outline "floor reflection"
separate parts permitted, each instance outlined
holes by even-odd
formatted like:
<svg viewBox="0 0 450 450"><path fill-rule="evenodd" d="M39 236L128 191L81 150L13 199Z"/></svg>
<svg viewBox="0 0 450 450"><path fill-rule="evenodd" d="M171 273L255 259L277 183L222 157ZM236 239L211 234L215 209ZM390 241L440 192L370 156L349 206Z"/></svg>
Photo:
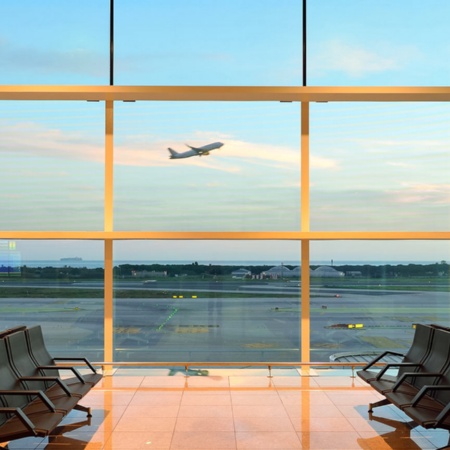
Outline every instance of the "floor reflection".
<svg viewBox="0 0 450 450"><path fill-rule="evenodd" d="M378 449L434 449L448 445L448 432L440 430L426 430L417 426L393 406L380 407L376 415L367 413L367 405L379 397L371 388L350 376L328 376L321 374L305 377L295 370L274 371L271 378L259 370L209 369L207 375L176 373L149 370L143 373L141 368L134 376L132 370L121 370L111 377L107 377L83 399L83 403L92 407L92 418L88 419L79 411L72 412L50 438L30 438L14 441L9 444L9 450L38 449L42 450L77 449L125 450L132 449L191 449L233 449L237 450L254 449Z"/></svg>

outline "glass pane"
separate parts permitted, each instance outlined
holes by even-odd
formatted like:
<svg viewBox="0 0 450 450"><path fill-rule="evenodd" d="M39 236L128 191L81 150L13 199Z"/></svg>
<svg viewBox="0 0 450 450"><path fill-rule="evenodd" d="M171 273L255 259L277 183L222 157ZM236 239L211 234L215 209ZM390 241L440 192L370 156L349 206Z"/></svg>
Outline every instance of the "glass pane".
<svg viewBox="0 0 450 450"><path fill-rule="evenodd" d="M0 7L0 59L1 63L0 84L75 84L96 85L109 83L109 0L79 0L73 2L50 0L22 0L20 1L3 1Z"/></svg>
<svg viewBox="0 0 450 450"><path fill-rule="evenodd" d="M450 107L446 104L435 103L383 104L372 103L358 104L328 104L311 104L311 228L317 230L331 230L428 231L439 231L448 230L450 225L450 186L449 182L450 162L448 150L450 146Z"/></svg>
<svg viewBox="0 0 450 450"><path fill-rule="evenodd" d="M430 0L426 2L420 0L396 1L386 0L368 1L348 0L344 1L328 0L308 1L308 84L313 85L355 86L364 85L405 86L403 85L432 86L448 85L450 73L450 49L448 45L448 18L450 14L450 3L446 0Z"/></svg>
<svg viewBox="0 0 450 450"><path fill-rule="evenodd" d="M295 242L271 241L119 241L114 244L114 343L115 361L299 361L299 244Z"/></svg>
<svg viewBox="0 0 450 450"><path fill-rule="evenodd" d="M82 230L103 228L104 156L104 105L100 103L70 102L2 102L0 106L0 159L2 188L0 192L0 210L3 211L0 229L7 230Z"/></svg>
<svg viewBox="0 0 450 450"><path fill-rule="evenodd" d="M300 112L298 104L274 103L180 103L117 103L115 125L115 230L240 231L287 231L298 230L300 221L300 143L299 120ZM199 156L184 144L199 148L212 143L224 143L223 147L211 150L209 155ZM195 156L179 159L169 159L169 147L180 153L187 151Z"/></svg>
<svg viewBox="0 0 450 450"><path fill-rule="evenodd" d="M404 353L411 344L415 323L448 325L450 321L450 311L448 307L450 296L450 266L449 261L450 245L448 241L329 241L311 243L311 291L311 361L342 361L365 357L388 350Z"/></svg>
<svg viewBox="0 0 450 450"><path fill-rule="evenodd" d="M94 361L103 361L103 351L103 246L101 242L85 241L26 241L0 240L0 330L19 325L42 325L46 345L51 353L60 356L84 356Z"/></svg>
<svg viewBox="0 0 450 450"><path fill-rule="evenodd" d="M116 37L115 42L116 84L169 85L300 85L302 77L302 28L301 3L296 0L256 0L217 2L206 0L191 2L180 0L132 1L121 0L116 2Z"/></svg>

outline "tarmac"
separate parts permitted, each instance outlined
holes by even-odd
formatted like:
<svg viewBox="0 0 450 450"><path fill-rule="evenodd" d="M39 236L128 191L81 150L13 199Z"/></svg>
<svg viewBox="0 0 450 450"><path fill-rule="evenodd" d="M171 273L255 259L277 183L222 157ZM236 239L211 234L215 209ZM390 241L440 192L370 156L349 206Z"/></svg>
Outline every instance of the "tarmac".
<svg viewBox="0 0 450 450"><path fill-rule="evenodd" d="M300 292L298 287L291 287L291 294L284 289L270 289L270 296L258 296L259 289L245 290L246 296L230 295L228 287L220 286L212 298L210 290L177 290L167 294L167 298L136 298L114 299L114 359L118 361L243 361L300 361ZM428 291L311 289L311 312L311 361L329 361L334 355L342 353L379 352L387 349L402 352L408 348L412 340L415 323L450 323L449 293ZM60 353L77 355L81 353L93 361L104 361L103 338L104 322L103 299L87 298L26 298L0 298L0 327L22 324L42 326L47 344L54 354Z"/></svg>

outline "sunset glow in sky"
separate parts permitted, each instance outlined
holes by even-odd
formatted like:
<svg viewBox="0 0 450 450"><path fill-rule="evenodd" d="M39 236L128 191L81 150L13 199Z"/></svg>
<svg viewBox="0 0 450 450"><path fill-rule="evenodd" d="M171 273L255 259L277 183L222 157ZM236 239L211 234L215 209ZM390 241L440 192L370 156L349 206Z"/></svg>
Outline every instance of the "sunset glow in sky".
<svg viewBox="0 0 450 450"><path fill-rule="evenodd" d="M115 104L114 226L116 230L227 231L294 231L300 228L300 104L260 102L140 102ZM311 105L311 230L323 231L448 231L450 223L450 107L449 103L398 104L325 103ZM115 45L115 85L220 85L299 86L302 81L301 1L289 0L234 0L226 2L168 0L143 1L116 0ZM0 156L3 188L0 192L1 230L102 230L104 186L104 104L81 102L0 102ZM376 2L321 0L308 3L308 86L444 86L450 78L450 44L448 38L450 3L445 0ZM80 0L74 3L51 0L23 0L0 5L0 84L108 85L109 81L109 0ZM312 244L312 259L440 260L450 259L448 243L409 244L412 251L393 243L383 244L380 256L368 245L346 243L348 254L341 256L338 245ZM245 259L296 258L299 243L237 244L225 246L200 244L197 259ZM149 253L169 256L172 243L129 246L117 245L119 258L154 259ZM167 146L183 152L185 144L201 146L218 140L226 144L208 156L176 161L168 159ZM29 243L29 259L42 259L43 250ZM87 244L81 243L80 256L97 259ZM177 248L181 260L193 252L187 249ZM49 259L67 256L54 250Z"/></svg>

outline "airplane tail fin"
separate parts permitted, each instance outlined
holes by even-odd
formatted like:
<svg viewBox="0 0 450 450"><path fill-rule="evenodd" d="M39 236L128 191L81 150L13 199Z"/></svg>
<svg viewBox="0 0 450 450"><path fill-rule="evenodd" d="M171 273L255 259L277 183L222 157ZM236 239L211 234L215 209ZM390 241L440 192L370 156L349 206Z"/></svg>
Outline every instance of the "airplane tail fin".
<svg viewBox="0 0 450 450"><path fill-rule="evenodd" d="M174 150L170 148L168 148L168 150L171 156L170 155L170 159L176 158L178 155L178 153Z"/></svg>

